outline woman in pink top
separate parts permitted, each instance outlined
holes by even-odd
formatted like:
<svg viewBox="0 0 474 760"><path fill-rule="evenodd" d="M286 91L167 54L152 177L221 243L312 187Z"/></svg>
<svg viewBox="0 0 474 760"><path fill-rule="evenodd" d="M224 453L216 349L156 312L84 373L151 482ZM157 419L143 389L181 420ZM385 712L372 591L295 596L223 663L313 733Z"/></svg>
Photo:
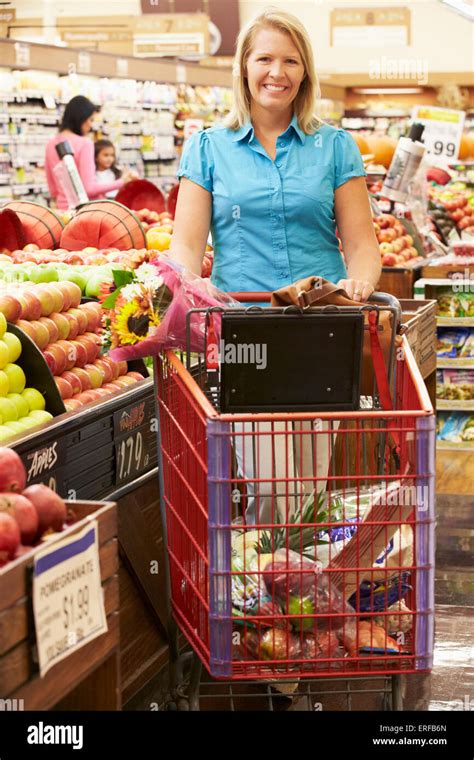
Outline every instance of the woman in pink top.
<svg viewBox="0 0 474 760"><path fill-rule="evenodd" d="M72 98L66 106L58 134L49 140L46 147L45 162L45 169L47 181L51 198L55 199L58 209L68 209L68 202L63 190L57 181L53 170L60 160L55 149L57 143L67 140L70 144L74 153L74 159L83 183L86 192L90 200L104 198L106 193L120 188L134 176L129 172L125 172L120 179L106 183L97 183L93 141L87 137L92 128L94 115L99 109L89 100L83 96L79 95Z"/></svg>

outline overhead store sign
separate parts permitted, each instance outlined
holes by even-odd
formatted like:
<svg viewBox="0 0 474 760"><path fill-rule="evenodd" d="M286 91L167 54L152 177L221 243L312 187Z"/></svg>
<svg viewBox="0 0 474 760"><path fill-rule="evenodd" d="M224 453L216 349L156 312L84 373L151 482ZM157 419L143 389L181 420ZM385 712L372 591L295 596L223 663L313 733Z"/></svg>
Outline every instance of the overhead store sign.
<svg viewBox="0 0 474 760"><path fill-rule="evenodd" d="M134 40L134 55L138 57L146 57L192 55L206 55L209 48L209 17L204 14L164 14L152 19L136 18L134 25L135 29Z"/></svg>
<svg viewBox="0 0 474 760"><path fill-rule="evenodd" d="M211 55L233 56L235 51L235 42L240 29L239 0L141 0L141 11L150 18L150 14L168 14L172 13L185 14L189 16L201 13L207 14L210 18L210 29L211 41L209 51Z"/></svg>
<svg viewBox="0 0 474 760"><path fill-rule="evenodd" d="M336 47L371 47L406 46L411 44L411 11L405 7L373 7L371 8L340 8L331 11L330 22L330 45Z"/></svg>
<svg viewBox="0 0 474 760"><path fill-rule="evenodd" d="M430 163L434 165L446 166L458 158L459 149L464 125L465 113L462 111L432 106L418 105L413 108L412 115L412 122L422 123L425 128L422 137Z"/></svg>
<svg viewBox="0 0 474 760"><path fill-rule="evenodd" d="M0 9L0 24L8 24L16 20L16 11L15 9L11 9L7 10L2 9L1 11Z"/></svg>
<svg viewBox="0 0 474 760"><path fill-rule="evenodd" d="M73 29L66 30L60 29L60 38L71 47L86 47L93 46L94 48L101 43L110 42L121 42L130 41L134 38L130 30L114 30L100 29L88 27L76 27Z"/></svg>

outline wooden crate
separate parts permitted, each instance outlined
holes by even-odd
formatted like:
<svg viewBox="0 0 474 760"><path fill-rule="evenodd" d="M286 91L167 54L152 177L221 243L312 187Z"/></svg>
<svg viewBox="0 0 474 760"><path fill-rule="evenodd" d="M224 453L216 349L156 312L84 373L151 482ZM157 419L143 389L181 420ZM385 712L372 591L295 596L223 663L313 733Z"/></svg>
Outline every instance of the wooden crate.
<svg viewBox="0 0 474 760"><path fill-rule="evenodd" d="M387 267L383 267L381 277L376 289L378 291L391 294L399 299L411 299L413 296L414 283L421 275L421 267L418 262L409 268Z"/></svg>
<svg viewBox="0 0 474 760"><path fill-rule="evenodd" d="M118 569L117 513L115 503L87 502L67 502L67 506L76 512L78 521L51 539L48 545L53 546L55 541L73 535L84 528L92 518L98 520L98 536L101 576L108 631L90 642L55 665L42 679L33 656L35 637L31 595L29 584L29 572L33 566L35 554L44 544L34 548L29 553L6 565L0 572L0 698L23 699L25 710L50 709L63 700L100 667L113 655L115 659L115 668L118 667L118 612L119 606ZM107 696L99 693L100 686L97 695L88 694L88 702L81 709L94 709L94 696L104 709L119 709L120 701L117 676L113 681L113 661L110 668L112 675L110 682L114 693Z"/></svg>
<svg viewBox="0 0 474 760"><path fill-rule="evenodd" d="M462 263L437 265L433 262L432 264L423 267L421 273L421 278L432 279L440 279L453 278L454 275L460 276L466 279L474 279L474 266L472 265Z"/></svg>
<svg viewBox="0 0 474 760"><path fill-rule="evenodd" d="M402 312L402 322L405 326L407 338L422 375L424 379L436 369L436 324L437 302L433 300L420 300L407 299L401 300Z"/></svg>

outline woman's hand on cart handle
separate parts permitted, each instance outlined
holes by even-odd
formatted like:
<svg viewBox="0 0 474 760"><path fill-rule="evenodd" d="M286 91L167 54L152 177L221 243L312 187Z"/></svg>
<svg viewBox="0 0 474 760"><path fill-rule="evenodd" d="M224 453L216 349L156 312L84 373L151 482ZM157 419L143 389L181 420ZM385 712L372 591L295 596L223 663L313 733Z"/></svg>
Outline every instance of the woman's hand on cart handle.
<svg viewBox="0 0 474 760"><path fill-rule="evenodd" d="M367 301L375 290L374 286L368 281L353 279L341 279L337 284L338 286L343 288L349 297L353 300L363 302Z"/></svg>

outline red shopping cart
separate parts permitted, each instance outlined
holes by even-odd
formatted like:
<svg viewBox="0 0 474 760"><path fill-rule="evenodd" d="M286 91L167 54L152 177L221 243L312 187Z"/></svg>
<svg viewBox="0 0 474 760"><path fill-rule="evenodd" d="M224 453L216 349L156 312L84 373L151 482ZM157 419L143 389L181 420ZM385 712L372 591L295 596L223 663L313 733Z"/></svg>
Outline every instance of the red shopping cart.
<svg viewBox="0 0 474 760"><path fill-rule="evenodd" d="M392 403L385 392L357 398L357 405L348 408L339 398L341 411L327 411L328 399L292 398L293 411L281 411L282 398L269 387L256 401L270 399L267 411L245 411L245 393L255 409L255 389L238 358L238 375L227 374L223 364L226 345L220 344L220 364L209 358L209 347L223 334L226 313L219 309L197 310L208 326L206 354L166 352L154 360L157 395L161 510L169 564L171 691L179 686L184 661L178 651L176 624L195 652L187 694L191 708L197 708L201 665L216 680L266 683L271 686L320 679L391 679L393 709L401 709L400 675L430 670L432 663L434 599L434 446L435 424L433 408L406 338L394 339L399 329L399 306L391 297L375 294L381 303L348 308L233 310L229 339L237 339L236 324L253 324L258 316L298 317L297 334L305 333L307 319L333 339L352 313L391 311L393 335L389 373ZM226 411L220 385L226 375L229 394L239 395L241 411ZM234 294L241 301L268 301L268 294ZM343 354L353 345L362 352L355 330L352 343L343 346ZM332 390L325 375L319 394ZM264 334L285 336L273 326ZM328 313L336 327L326 330ZM357 368L361 355L352 357Z"/></svg>

